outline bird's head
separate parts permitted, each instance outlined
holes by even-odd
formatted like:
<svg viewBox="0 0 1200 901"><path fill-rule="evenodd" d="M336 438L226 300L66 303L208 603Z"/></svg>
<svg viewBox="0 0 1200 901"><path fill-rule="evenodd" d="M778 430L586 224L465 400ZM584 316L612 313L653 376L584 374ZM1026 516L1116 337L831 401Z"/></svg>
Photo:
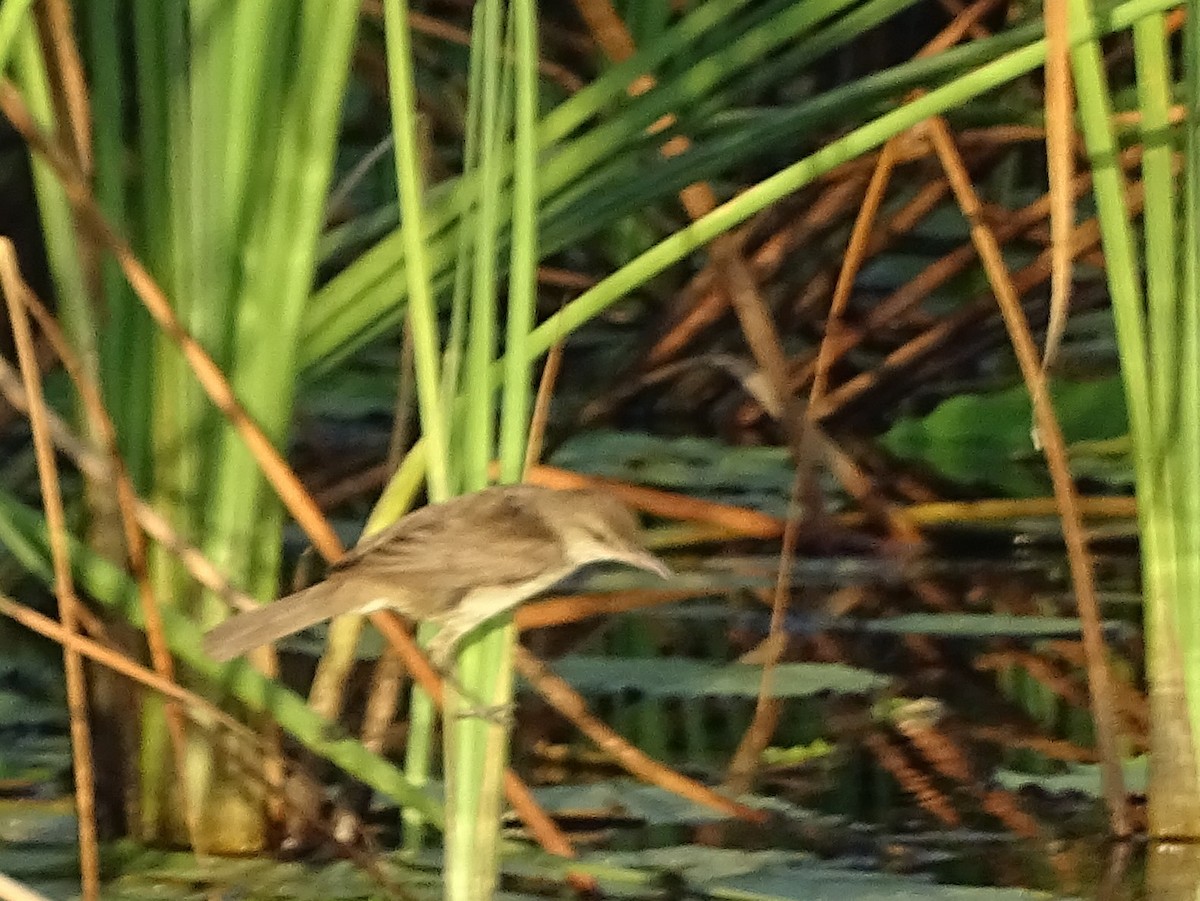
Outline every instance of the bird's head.
<svg viewBox="0 0 1200 901"><path fill-rule="evenodd" d="M568 554L580 566L601 562L616 562L654 573L665 579L671 577L671 570L657 557L644 548L638 520L623 503L607 492L587 489L553 492L548 518L560 533Z"/></svg>

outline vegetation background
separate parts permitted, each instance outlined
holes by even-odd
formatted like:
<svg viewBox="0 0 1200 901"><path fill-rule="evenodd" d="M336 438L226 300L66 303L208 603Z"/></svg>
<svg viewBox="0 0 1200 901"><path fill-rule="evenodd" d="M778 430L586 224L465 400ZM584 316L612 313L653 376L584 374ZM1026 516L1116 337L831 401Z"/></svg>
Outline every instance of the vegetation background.
<svg viewBox="0 0 1200 901"><path fill-rule="evenodd" d="M1195 16L1168 0L1031 4L1012 0L697 0L677 3L276 0L0 0L0 175L6 186L0 280L12 329L0 375L6 457L0 475L1 612L16 622L0 673L18 795L48 758L74 785L83 894L99 896L102 835L137 840L107 860L120 891L194 865L135 849L185 846L215 856L315 845L355 847L360 869L330 876L348 894L386 887L488 898L498 886L505 802L544 851L505 856L506 887L651 885L664 868L698 891L804 898L827 881L885 895L905 879L816 863L802 851L849 848L846 830L815 841L800 805L872 824L874 862L887 862L886 830L900 821L1017 835L1032 842L940 875L952 881L1078 888L1095 848L1033 842L1077 834L1194 837L1200 829L1195 623L1200 621L1200 417L1196 303ZM683 573L666 591L602 582L606 595L528 606L519 627L558 625L531 646L556 660L551 673L502 621L464 651L460 675L471 693L501 702L525 679L518 730L448 715L438 731L436 678L395 621L338 621L325 637L222 668L199 651L199 633L238 607L283 594L303 544L332 561L365 519L370 533L417 503L524 477L556 486L600 481L651 517L653 542ZM555 811L587 809L641 818L640 856L622 858L603 842L580 860ZM593 794L533 792L529 784L571 781L545 768L564 759L587 772ZM401 852L382 861L355 844L371 823ZM202 880L243 886L273 870L221 869L214 861ZM1064 783L1100 799L1064 814L1056 799ZM723 818L698 827L699 808L668 805L677 793ZM629 782L595 782L613 764L655 787ZM62 645L58 664L26 629ZM1041 805L1012 793L1033 778Z"/></svg>

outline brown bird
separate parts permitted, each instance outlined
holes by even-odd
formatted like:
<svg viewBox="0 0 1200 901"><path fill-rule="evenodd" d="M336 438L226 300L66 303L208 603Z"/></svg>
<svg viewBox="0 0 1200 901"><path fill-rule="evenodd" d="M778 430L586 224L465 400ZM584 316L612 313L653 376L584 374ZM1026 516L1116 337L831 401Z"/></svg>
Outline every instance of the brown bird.
<svg viewBox="0 0 1200 901"><path fill-rule="evenodd" d="M333 565L324 581L249 612L237 614L206 633L204 650L222 662L336 616L390 608L413 620L436 623L441 627L427 649L433 664L443 671L459 641L479 624L548 589L583 566L600 562L616 562L669 577L670 569L642 546L637 520L621 502L605 492L591 489L556 490L530 485L497 486L418 509L360 543Z"/></svg>

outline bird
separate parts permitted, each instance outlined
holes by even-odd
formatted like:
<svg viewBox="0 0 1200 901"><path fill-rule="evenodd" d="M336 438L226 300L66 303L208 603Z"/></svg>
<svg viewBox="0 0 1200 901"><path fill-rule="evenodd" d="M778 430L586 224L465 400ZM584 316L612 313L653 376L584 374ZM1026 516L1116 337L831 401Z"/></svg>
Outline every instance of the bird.
<svg viewBox="0 0 1200 901"><path fill-rule="evenodd" d="M325 580L253 610L232 616L206 633L203 647L210 657L223 662L337 616L391 609L414 621L436 623L440 628L426 649L432 664L444 673L460 641L482 623L547 590L581 568L596 563L617 563L670 578L670 568L642 545L638 520L622 502L608 492L597 488L558 489L520 484L491 487L419 508L362 541L331 566Z"/></svg>

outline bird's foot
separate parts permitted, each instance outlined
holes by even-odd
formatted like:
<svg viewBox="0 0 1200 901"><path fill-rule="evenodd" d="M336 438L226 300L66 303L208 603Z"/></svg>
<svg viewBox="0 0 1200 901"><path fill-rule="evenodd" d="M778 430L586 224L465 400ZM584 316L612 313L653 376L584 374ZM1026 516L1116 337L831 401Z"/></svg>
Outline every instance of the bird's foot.
<svg viewBox="0 0 1200 901"><path fill-rule="evenodd" d="M512 702L507 704L485 705L473 704L467 708L456 713L456 719L479 719L484 720L491 724L505 728L511 728L515 720L515 706Z"/></svg>
<svg viewBox="0 0 1200 901"><path fill-rule="evenodd" d="M455 719L483 719L494 725L510 728L514 721L515 706L512 702L501 704L487 704L471 692L467 691L447 667L438 671L447 686L465 702L464 707L453 714Z"/></svg>

